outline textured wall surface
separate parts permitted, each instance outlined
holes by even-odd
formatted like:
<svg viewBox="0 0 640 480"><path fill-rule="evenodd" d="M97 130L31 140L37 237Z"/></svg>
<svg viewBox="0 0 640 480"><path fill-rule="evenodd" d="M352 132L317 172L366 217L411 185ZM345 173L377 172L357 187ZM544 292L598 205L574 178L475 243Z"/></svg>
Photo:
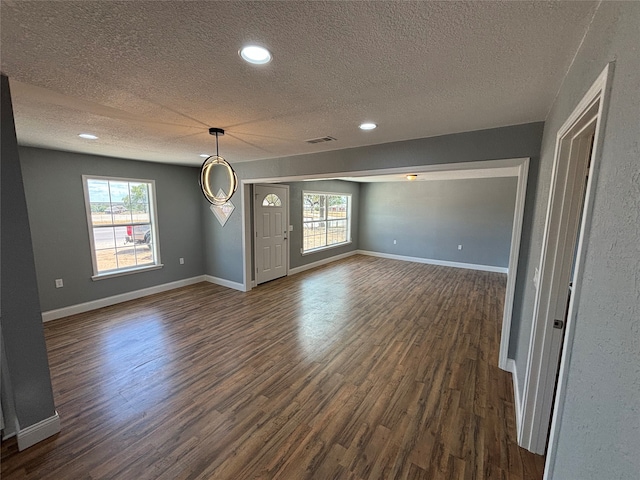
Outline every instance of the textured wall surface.
<svg viewBox="0 0 640 480"><path fill-rule="evenodd" d="M200 204L204 201L197 183L199 173L197 168L167 165L24 147L20 149L33 241L42 310L46 311L90 301L204 274L201 213ZM164 268L96 281L91 280L93 274L82 180L84 174L155 180L160 254ZM55 278L64 279L64 288L55 289ZM179 265L179 257L185 258L185 265Z"/></svg>
<svg viewBox="0 0 640 480"><path fill-rule="evenodd" d="M3 399L3 404L13 403L20 428L24 429L54 415L55 409L46 348L40 311L40 306L27 208L13 119L8 79L3 74L1 78L2 122L1 163L0 167L1 187L1 258L2 280L0 290L2 302L1 320L3 343L3 374L8 373L8 379L3 377L3 386L10 384L8 389L3 389L2 395L13 394L13 399Z"/></svg>
<svg viewBox="0 0 640 480"><path fill-rule="evenodd" d="M574 336L568 368L568 381L563 415L561 419L557 458L551 470L553 480L575 479L588 480L639 478L640 469L640 134L640 2L602 2L545 125L531 252L528 259L529 269L539 262L554 152L556 133L608 62L615 61L610 104L595 195L591 228L586 234L586 256L582 278L577 279L576 287L580 292ZM531 325L522 323L516 359L519 373L524 377ZM532 281L528 279L523 320L531 320L535 292Z"/></svg>
<svg viewBox="0 0 640 480"><path fill-rule="evenodd" d="M361 196L361 220L360 249L414 257L500 267L508 267L517 181L515 177L395 183L377 183L363 184ZM456 249L459 244L464 245L462 250Z"/></svg>

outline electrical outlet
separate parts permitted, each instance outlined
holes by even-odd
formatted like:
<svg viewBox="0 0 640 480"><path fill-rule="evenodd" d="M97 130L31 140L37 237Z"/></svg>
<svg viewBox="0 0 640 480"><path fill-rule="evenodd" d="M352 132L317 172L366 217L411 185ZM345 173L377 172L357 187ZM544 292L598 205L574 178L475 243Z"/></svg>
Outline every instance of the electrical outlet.
<svg viewBox="0 0 640 480"><path fill-rule="evenodd" d="M394 246L395 245L397 244L397 240L395 238L393 241Z"/></svg>
<svg viewBox="0 0 640 480"><path fill-rule="evenodd" d="M180 259L179 257L179 262L182 266L185 262L184 261L184 258L181 257Z"/></svg>
<svg viewBox="0 0 640 480"><path fill-rule="evenodd" d="M62 288L64 286L63 283L63 279L57 279L56 278L55 283L56 288Z"/></svg>
<svg viewBox="0 0 640 480"><path fill-rule="evenodd" d="M458 246L458 250L462 250L463 248L463 247L460 243Z"/></svg>

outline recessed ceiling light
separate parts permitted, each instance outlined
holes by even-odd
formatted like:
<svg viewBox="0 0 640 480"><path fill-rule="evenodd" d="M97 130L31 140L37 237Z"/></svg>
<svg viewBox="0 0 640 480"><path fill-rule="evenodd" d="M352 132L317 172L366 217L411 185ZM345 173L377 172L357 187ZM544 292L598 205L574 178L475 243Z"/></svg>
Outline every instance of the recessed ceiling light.
<svg viewBox="0 0 640 480"><path fill-rule="evenodd" d="M94 140L98 139L98 137L92 134L84 133L82 133L78 135L78 136L84 139Z"/></svg>
<svg viewBox="0 0 640 480"><path fill-rule="evenodd" d="M239 53L241 57L246 61L250 63L259 65L269 63L272 58L271 54L267 49L263 47L253 45L249 45L242 48Z"/></svg>
<svg viewBox="0 0 640 480"><path fill-rule="evenodd" d="M199 156L202 158L207 158L211 156L212 155L206 154L200 154Z"/></svg>
<svg viewBox="0 0 640 480"><path fill-rule="evenodd" d="M359 128L362 130L372 130L376 128L378 124L367 122L359 125Z"/></svg>

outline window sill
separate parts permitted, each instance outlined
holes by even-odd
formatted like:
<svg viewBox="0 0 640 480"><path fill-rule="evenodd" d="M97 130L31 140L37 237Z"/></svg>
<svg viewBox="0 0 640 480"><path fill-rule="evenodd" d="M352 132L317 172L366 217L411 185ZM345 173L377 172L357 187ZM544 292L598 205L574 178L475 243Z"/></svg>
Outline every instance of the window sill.
<svg viewBox="0 0 640 480"><path fill-rule="evenodd" d="M113 272L100 274L92 276L91 279L94 281L117 277L138 273L160 269L164 267L163 263L154 265L139 267Z"/></svg>
<svg viewBox="0 0 640 480"><path fill-rule="evenodd" d="M315 249L306 251L300 255L304 256L336 248L352 244L352 241L346 241L348 242L344 242L337 244L333 244L329 246L320 247Z"/></svg>

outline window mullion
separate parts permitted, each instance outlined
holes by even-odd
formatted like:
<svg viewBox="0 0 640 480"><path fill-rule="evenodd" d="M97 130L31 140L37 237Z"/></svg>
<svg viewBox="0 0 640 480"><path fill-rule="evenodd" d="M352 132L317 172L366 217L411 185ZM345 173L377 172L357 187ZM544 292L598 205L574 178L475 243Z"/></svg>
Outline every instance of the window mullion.
<svg viewBox="0 0 640 480"><path fill-rule="evenodd" d="M325 241L324 245L326 248L327 244L327 229L326 214L327 210L326 203L326 195L322 195L319 197L324 198L324 205L323 220L325 224Z"/></svg>
<svg viewBox="0 0 640 480"><path fill-rule="evenodd" d="M112 203L111 186L111 182L109 181L107 181L107 185L109 197L109 208L111 209L113 205ZM112 219L113 221L113 216ZM111 213L110 215L112 215Z"/></svg>

